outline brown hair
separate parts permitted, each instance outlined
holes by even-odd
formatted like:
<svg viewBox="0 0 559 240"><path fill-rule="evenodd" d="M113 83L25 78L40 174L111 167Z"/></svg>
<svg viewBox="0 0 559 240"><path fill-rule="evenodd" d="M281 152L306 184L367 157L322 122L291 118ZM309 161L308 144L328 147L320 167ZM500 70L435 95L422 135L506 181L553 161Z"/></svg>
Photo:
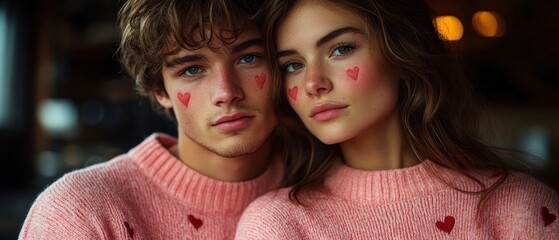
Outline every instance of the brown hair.
<svg viewBox="0 0 559 240"><path fill-rule="evenodd" d="M119 51L122 63L135 81L137 90L141 95L150 96L155 111L162 112L163 108L153 99L153 93L165 92L161 70L164 59L171 54L177 53L182 48L190 50L197 49L206 46L215 38L224 43L233 43L246 26L252 26L260 30L258 25L262 22L255 18L261 2L257 0L234 1L222 0L128 0L118 13L119 24L122 34ZM167 114L174 118L172 110L168 109Z"/></svg>
<svg viewBox="0 0 559 240"><path fill-rule="evenodd" d="M457 59L441 39L434 25L430 8L424 1L391 0L330 0L315 2L344 8L360 16L370 27L369 32L376 31L376 36L384 59L404 73L401 83L398 104L400 123L404 136L418 159L428 159L441 166L456 170L479 184L482 190L475 192L482 194L479 208L483 205L484 199L508 178L511 166L507 165L506 151L484 144L478 136L478 106L472 86L463 74ZM339 145L329 146L323 144L307 130L289 104L283 91L283 86L275 52L276 29L288 12L299 1L295 0L272 0L265 6L267 19L264 24L265 42L273 66L272 72L279 80L274 86L276 90L275 105L280 123L287 127L286 133L288 138L285 148L286 168L283 186L292 186L290 198L300 203L298 196L305 189L321 190L328 171L340 152ZM496 170L504 173L497 182L490 186L486 186L470 173L479 169ZM432 174L440 178L433 170Z"/></svg>

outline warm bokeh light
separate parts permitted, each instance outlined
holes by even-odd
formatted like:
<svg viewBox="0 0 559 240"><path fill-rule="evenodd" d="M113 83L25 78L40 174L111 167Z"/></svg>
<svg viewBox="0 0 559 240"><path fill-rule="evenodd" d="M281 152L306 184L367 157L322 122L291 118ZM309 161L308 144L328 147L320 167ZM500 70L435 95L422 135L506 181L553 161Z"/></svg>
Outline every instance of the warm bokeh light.
<svg viewBox="0 0 559 240"><path fill-rule="evenodd" d="M463 26L461 22L457 17L453 16L440 16L435 18L437 29L442 39L449 41L456 41L461 39L463 34Z"/></svg>
<svg viewBox="0 0 559 240"><path fill-rule="evenodd" d="M479 11L474 14L472 18L472 25L475 31L482 36L487 37L499 37L503 35L505 30L505 22L501 15L497 12L485 11Z"/></svg>

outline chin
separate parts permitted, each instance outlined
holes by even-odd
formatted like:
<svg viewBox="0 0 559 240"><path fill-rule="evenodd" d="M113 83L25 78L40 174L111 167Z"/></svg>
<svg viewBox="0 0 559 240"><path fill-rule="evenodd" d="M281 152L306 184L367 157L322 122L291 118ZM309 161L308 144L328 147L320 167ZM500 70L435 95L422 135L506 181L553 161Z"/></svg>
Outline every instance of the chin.
<svg viewBox="0 0 559 240"><path fill-rule="evenodd" d="M265 141L266 140L258 141L255 140L251 141L245 141L222 148L218 149L217 149L213 152L223 157L232 158L245 156L256 152L264 145Z"/></svg>
<svg viewBox="0 0 559 240"><path fill-rule="evenodd" d="M321 142L327 145L331 145L340 143L349 139L350 137L343 136L335 134L329 133L328 134L320 135L315 135Z"/></svg>

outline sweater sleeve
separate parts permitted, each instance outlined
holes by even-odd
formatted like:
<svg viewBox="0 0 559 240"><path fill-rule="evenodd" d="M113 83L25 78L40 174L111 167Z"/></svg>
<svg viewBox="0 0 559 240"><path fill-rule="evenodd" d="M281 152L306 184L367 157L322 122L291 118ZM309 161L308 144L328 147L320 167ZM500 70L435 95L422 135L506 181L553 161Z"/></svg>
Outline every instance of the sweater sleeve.
<svg viewBox="0 0 559 240"><path fill-rule="evenodd" d="M18 239L104 239L104 237L95 231L95 223L90 220L91 213L83 196L81 196L80 191L69 177L65 176L56 182L39 195L31 207L25 220Z"/></svg>
<svg viewBox="0 0 559 240"><path fill-rule="evenodd" d="M532 178L525 175L519 176L515 176L513 181L503 185L494 196L498 196L489 200L488 204L493 205L487 209L496 209L486 214L491 220L485 223L492 225L493 235L498 239L559 239L559 205L559 196L555 191L542 183Z"/></svg>
<svg viewBox="0 0 559 240"><path fill-rule="evenodd" d="M276 198L275 193L269 193L252 202L242 215L237 228L235 239L302 239L302 237L299 233L296 221L291 220L289 213L290 204L284 198Z"/></svg>

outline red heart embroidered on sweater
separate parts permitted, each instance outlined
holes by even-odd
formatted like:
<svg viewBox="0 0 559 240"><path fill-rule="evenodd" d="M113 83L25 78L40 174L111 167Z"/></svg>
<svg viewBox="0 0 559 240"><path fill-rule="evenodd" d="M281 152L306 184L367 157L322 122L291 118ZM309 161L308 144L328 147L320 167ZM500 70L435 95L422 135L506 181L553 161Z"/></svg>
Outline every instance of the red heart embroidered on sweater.
<svg viewBox="0 0 559 240"><path fill-rule="evenodd" d="M125 221L124 224L128 234L130 238L133 238L134 231L133 230L130 226L128 222Z"/></svg>
<svg viewBox="0 0 559 240"><path fill-rule="evenodd" d="M455 218L451 216L446 216L444 220L444 223L440 221L438 221L436 222L436 226L438 229L447 233L450 233L452 230L455 224Z"/></svg>
<svg viewBox="0 0 559 240"><path fill-rule="evenodd" d="M195 229L199 229L202 226L203 222L202 220L197 218L192 215L189 214L188 217L189 222L193 225Z"/></svg>
<svg viewBox="0 0 559 240"><path fill-rule="evenodd" d="M544 226L547 226L554 222L556 219L556 215L552 213L550 213L550 210L546 207L542 207L541 214L544 222Z"/></svg>

